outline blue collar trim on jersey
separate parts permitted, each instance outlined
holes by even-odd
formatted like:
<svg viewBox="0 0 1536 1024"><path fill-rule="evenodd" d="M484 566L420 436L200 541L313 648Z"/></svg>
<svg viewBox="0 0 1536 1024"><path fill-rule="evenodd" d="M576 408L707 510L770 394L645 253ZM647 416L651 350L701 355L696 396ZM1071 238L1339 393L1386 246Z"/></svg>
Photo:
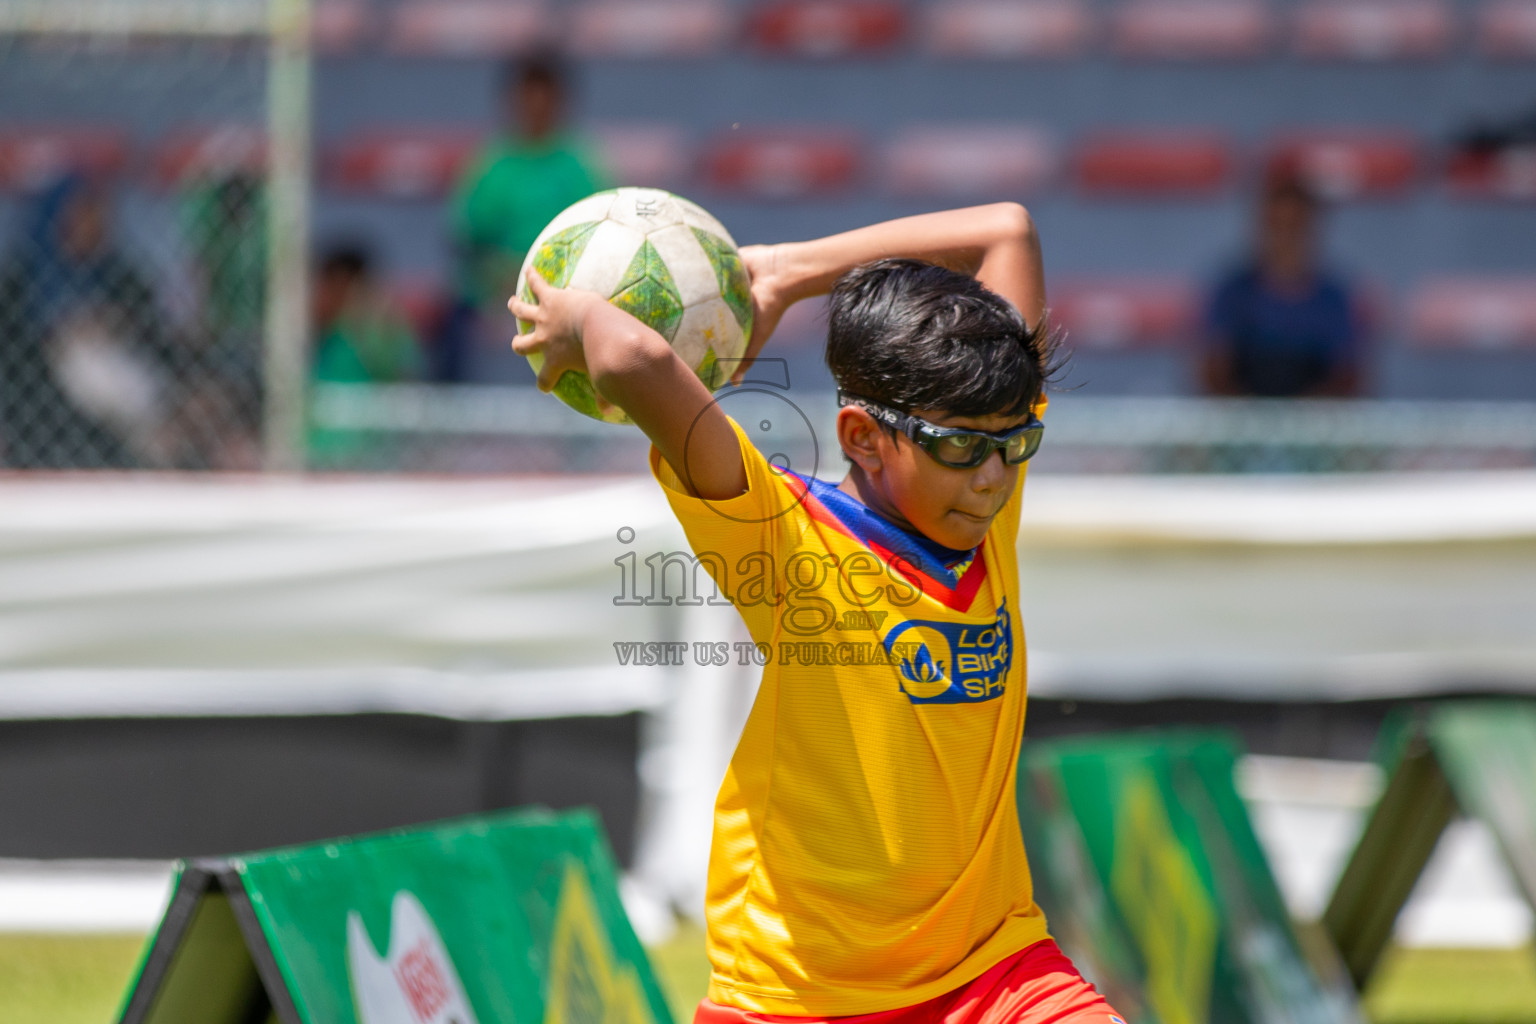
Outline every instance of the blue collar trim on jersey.
<svg viewBox="0 0 1536 1024"><path fill-rule="evenodd" d="M902 555L911 566L933 579L953 587L975 556L977 548L960 550L948 548L917 532L905 529L883 518L863 503L838 489L836 484L796 473L813 495L841 521L853 535L866 543L873 541L891 551Z"/></svg>

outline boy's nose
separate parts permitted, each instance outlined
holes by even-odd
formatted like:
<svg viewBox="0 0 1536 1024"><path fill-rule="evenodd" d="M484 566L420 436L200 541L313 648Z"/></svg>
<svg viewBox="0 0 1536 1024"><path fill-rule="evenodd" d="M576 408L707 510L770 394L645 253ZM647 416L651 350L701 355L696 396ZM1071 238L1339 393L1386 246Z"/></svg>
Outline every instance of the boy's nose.
<svg viewBox="0 0 1536 1024"><path fill-rule="evenodd" d="M1003 457L1003 451L999 449L994 451L974 470L971 482L973 490L985 492L997 489L1007 482L1008 475L1014 468L1007 465Z"/></svg>

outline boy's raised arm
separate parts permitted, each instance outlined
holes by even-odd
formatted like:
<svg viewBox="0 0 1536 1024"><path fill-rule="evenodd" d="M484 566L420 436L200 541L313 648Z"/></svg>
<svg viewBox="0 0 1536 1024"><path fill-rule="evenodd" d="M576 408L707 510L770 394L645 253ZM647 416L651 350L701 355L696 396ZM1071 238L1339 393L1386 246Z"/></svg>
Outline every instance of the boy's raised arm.
<svg viewBox="0 0 1536 1024"><path fill-rule="evenodd" d="M809 241L745 247L741 253L752 278L755 313L753 337L745 358L731 379L738 384L785 309L799 300L828 292L841 274L861 264L886 257L909 257L928 260L976 277L983 285L1012 302L1032 328L1044 317L1045 302L1043 266L1037 233L1026 208L1016 203L999 203L901 218Z"/></svg>
<svg viewBox="0 0 1536 1024"><path fill-rule="evenodd" d="M541 390L550 391L566 370L586 371L601 399L625 410L695 496L717 501L739 496L748 486L737 435L709 391L659 334L594 293L555 288L530 270L529 281L539 304L527 304L515 296L507 304L516 316L535 325L531 333L514 338L513 349L523 355L541 351L546 359L538 381ZM738 384L789 304L828 291L843 272L879 258L904 256L930 260L970 274L1015 305L1032 327L1044 316L1044 286L1038 238L1027 211L1016 203L1001 203L897 219L811 241L744 247L741 254L751 276L755 311L752 342L731 380Z"/></svg>
<svg viewBox="0 0 1536 1024"><path fill-rule="evenodd" d="M531 269L527 278L539 304L523 303L515 294L507 306L519 318L534 323L533 331L516 337L511 345L518 354L543 353L545 361L538 378L539 389L549 392L567 369L587 372L601 400L622 408L647 436L695 496L717 501L741 495L748 486L738 441L726 415L713 400L713 395L660 334L592 292L555 288Z"/></svg>

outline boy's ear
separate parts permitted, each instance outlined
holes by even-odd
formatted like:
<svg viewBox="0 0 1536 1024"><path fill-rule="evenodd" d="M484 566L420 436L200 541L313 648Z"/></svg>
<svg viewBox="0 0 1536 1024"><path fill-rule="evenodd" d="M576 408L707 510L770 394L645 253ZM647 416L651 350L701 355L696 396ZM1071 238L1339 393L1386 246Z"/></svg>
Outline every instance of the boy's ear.
<svg viewBox="0 0 1536 1024"><path fill-rule="evenodd" d="M883 463L880 447L884 434L880 425L868 411L856 405L849 405L839 409L836 426L839 443L845 454L867 474L878 471Z"/></svg>

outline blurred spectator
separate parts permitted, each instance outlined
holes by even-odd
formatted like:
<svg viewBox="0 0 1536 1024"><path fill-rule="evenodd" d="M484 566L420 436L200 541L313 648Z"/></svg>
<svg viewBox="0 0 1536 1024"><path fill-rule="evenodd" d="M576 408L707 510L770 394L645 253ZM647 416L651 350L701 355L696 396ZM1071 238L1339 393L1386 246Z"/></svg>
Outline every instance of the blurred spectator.
<svg viewBox="0 0 1536 1024"><path fill-rule="evenodd" d="M516 275L532 242L553 217L567 206L607 186L606 176L590 149L564 128L570 82L564 64L554 53L535 54L508 65L502 81L505 129L482 149L455 188L451 206L451 230L459 264L454 305L445 320L437 354L436 377L454 382L476 376L471 353L488 317L506 319L505 302L517 286Z"/></svg>
<svg viewBox="0 0 1536 1024"><path fill-rule="evenodd" d="M349 244L332 248L321 261L314 291L316 351L313 374L317 381L344 383L386 383L412 380L421 376L420 351L409 321L385 297L374 284L370 257L363 247Z"/></svg>
<svg viewBox="0 0 1536 1024"><path fill-rule="evenodd" d="M1520 150L1536 147L1536 107L1522 113L1502 119L1485 119L1476 121L1458 135L1453 144L1453 152L1475 156L1486 156L1513 150Z"/></svg>
<svg viewBox="0 0 1536 1024"><path fill-rule="evenodd" d="M255 469L260 465L259 433L267 266L267 231L265 202L260 182L250 173L236 172L194 184L183 199L183 223L199 293L197 328L182 368L177 430L182 442L177 463L188 468Z"/></svg>
<svg viewBox="0 0 1536 1024"><path fill-rule="evenodd" d="M1205 386L1213 394L1264 396L1350 396L1359 394L1362 327L1359 302L1350 283L1319 265L1318 250L1319 201L1300 180L1285 175L1268 180L1260 202L1255 252L1217 284L1207 310L1208 345L1204 366Z"/></svg>
<svg viewBox="0 0 1536 1024"><path fill-rule="evenodd" d="M396 383L419 379L422 369L421 351L409 321L375 284L370 256L364 247L348 244L330 248L320 263L314 289L314 336L316 343L312 373L317 382L347 384ZM389 455L389 446L362 432L310 426L308 442L311 464L317 467L383 468L380 459Z"/></svg>
<svg viewBox="0 0 1536 1024"><path fill-rule="evenodd" d="M249 173L238 172L193 186L186 196L184 213L187 237L202 290L202 319L211 353L217 362L229 364L233 372L251 373L259 362L266 295L266 218L261 183Z"/></svg>
<svg viewBox="0 0 1536 1024"><path fill-rule="evenodd" d="M171 447L167 431L171 376L161 308L148 276L113 244L111 198L102 185L77 174L63 177L34 200L24 219L24 233L0 262L0 465L22 468L124 468L167 464Z"/></svg>

